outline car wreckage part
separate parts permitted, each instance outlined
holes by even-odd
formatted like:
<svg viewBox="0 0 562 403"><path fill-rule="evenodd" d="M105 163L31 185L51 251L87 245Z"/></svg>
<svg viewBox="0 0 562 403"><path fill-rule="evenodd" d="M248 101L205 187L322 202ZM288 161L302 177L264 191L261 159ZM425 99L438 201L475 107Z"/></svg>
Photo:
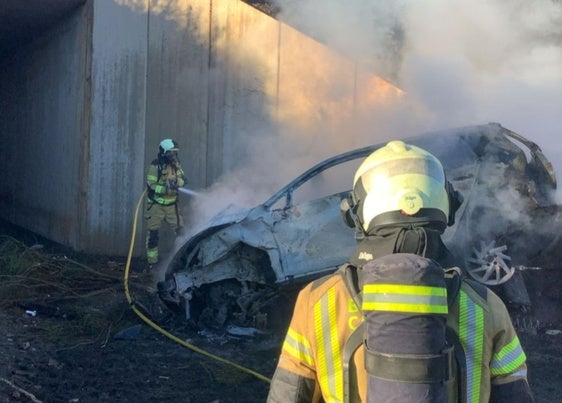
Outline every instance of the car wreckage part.
<svg viewBox="0 0 562 403"><path fill-rule="evenodd" d="M467 269L470 276L479 282L488 285L494 286L506 283L512 277L515 272L514 268L509 266L506 262L512 259L509 256L503 253L508 247L504 245L496 247L494 240L487 244L482 241L479 249L473 248L474 258L468 259L468 262L476 265Z"/></svg>
<svg viewBox="0 0 562 403"><path fill-rule="evenodd" d="M245 281L230 279L204 285L199 288L193 288L185 289L180 295L177 291L179 287L176 282L182 277L172 277L163 282L158 283L158 290L160 298L170 308L183 311L186 319L190 321L199 329L209 328L220 329L233 327L237 328L254 329L252 333L261 333L276 327L285 317L289 317L293 299L287 296L291 294L291 289L282 290L261 284ZM283 307L287 308L286 312Z"/></svg>
<svg viewBox="0 0 562 403"><path fill-rule="evenodd" d="M230 366L249 374L263 381L270 383L271 379L261 374L246 367L224 358L211 353L196 346L170 333L151 320L140 308L140 306L133 298L129 289L129 276L135 241L135 237L140 208L143 200L146 194L146 189L138 199L135 211L130 246L125 267L124 280L124 290L126 298L132 309L138 317L155 330L177 343L193 351Z"/></svg>

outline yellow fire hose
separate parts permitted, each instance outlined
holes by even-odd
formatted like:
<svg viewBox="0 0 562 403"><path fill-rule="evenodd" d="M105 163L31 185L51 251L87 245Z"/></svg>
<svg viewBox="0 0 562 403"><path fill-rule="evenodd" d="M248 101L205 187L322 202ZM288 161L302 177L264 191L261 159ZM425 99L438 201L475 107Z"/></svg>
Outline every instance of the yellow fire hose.
<svg viewBox="0 0 562 403"><path fill-rule="evenodd" d="M135 237L140 207L146 193L146 189L141 195L137 203L135 213L130 246L125 268L124 279L124 288L126 297L132 309L144 322L157 331L169 338L185 347L210 358L231 366L256 377L259 379L269 383L271 380L263 375L236 363L215 355L181 339L162 328L151 320L138 309L129 291L128 281L129 277L130 265L134 248Z"/></svg>

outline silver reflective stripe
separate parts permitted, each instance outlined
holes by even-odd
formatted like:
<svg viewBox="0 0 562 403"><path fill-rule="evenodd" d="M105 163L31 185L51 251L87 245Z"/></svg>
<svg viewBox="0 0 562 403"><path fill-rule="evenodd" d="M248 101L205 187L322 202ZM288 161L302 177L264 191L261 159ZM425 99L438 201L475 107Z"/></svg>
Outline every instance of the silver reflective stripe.
<svg viewBox="0 0 562 403"><path fill-rule="evenodd" d="M510 374L507 377L503 377L500 379L504 380L510 378L526 378L527 376L527 369L523 369L521 370L520 370ZM496 382L492 382L492 384L501 384L497 382Z"/></svg>
<svg viewBox="0 0 562 403"><path fill-rule="evenodd" d="M479 403L481 386L484 337L484 319L482 307L472 301L465 292L461 290L459 299L460 303L459 310L459 338L465 353L467 369L467 378L466 399L467 403Z"/></svg>
<svg viewBox="0 0 562 403"><path fill-rule="evenodd" d="M513 340L492 357L492 361L490 366L492 375L502 375L507 374L515 370L525 363L526 358L517 336L515 336Z"/></svg>
<svg viewBox="0 0 562 403"><path fill-rule="evenodd" d="M300 361L307 364L307 365L314 366L314 361L311 349L307 339L303 336L295 331L290 327L288 331L283 346L283 350Z"/></svg>

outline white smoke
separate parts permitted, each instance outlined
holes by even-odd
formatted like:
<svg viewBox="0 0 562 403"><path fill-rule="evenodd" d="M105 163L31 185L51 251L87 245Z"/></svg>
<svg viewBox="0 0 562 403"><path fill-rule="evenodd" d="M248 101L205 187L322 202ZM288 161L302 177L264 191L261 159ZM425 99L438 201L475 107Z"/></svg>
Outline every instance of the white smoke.
<svg viewBox="0 0 562 403"><path fill-rule="evenodd" d="M474 119L483 119L491 115L508 126L512 121L518 126L540 132L557 133L560 128L560 120L554 112L559 110L562 93L562 55L560 44L562 36L562 5L551 0L519 1L460 0L453 3L446 1L419 2L415 1L372 2L368 1L350 3L331 0L277 0L282 11L279 17L336 49L344 49L350 56L370 60L382 75L396 76L398 85L412 97L420 110L424 110L432 126L444 127L449 123L474 123ZM392 57L396 59L397 71L387 71L383 62Z"/></svg>
<svg viewBox="0 0 562 403"><path fill-rule="evenodd" d="M207 217L229 204L251 206L263 201L288 180L325 157L362 145L433 130L495 122L536 142L554 164L558 177L562 178L562 142L557 140L562 130L560 111L562 104L562 6L560 2L549 0L522 1L484 0L431 1L401 0L382 2L364 1L344 2L333 0L276 0L280 12L278 18L353 60L358 60L405 91L404 103L381 106L372 117L362 122L354 122L356 135L330 138L320 128L288 138L282 134L288 128L278 127L279 137L266 138L256 134L246 164L227 174L207 192L208 198L203 202L194 203L198 217Z"/></svg>
<svg viewBox="0 0 562 403"><path fill-rule="evenodd" d="M556 112L562 104L562 50L560 46L562 17L561 4L546 0L530 2L514 1L488 1L478 0L450 2L440 1L426 3L410 2L404 21L406 32L405 52L400 76L402 86L425 106L435 125L470 122L474 120L494 120L543 144L553 143L554 134L560 133L561 122ZM556 143L557 153L562 150Z"/></svg>
<svg viewBox="0 0 562 403"><path fill-rule="evenodd" d="M517 1L491 0L426 1L406 0L382 2L363 1L345 2L333 0L276 0L281 10L279 18L315 37L322 42L363 61L368 61L376 71L394 81L407 94L407 104L394 111L385 110L384 125L394 129L398 135L451 127L479 124L494 121L536 142L554 164L558 177L562 177L562 143L558 140L562 130L560 112L562 105L562 3L554 0Z"/></svg>

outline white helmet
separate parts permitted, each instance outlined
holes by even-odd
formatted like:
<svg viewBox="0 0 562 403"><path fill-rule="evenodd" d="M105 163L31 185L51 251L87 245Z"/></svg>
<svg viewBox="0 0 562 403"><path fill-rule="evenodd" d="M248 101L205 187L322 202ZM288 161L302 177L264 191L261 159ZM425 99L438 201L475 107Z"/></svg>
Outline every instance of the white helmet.
<svg viewBox="0 0 562 403"><path fill-rule="evenodd" d="M168 152L175 152L179 151L179 147L176 141L175 141L171 139L165 139L160 142L159 146L159 150L161 155L165 155Z"/></svg>
<svg viewBox="0 0 562 403"><path fill-rule="evenodd" d="M355 174L349 207L356 223L366 233L376 227L407 223L437 223L443 228L454 223L454 214L462 202L461 198L446 179L443 167L439 160L430 153L418 147L399 141L391 141L368 156L359 167Z"/></svg>

